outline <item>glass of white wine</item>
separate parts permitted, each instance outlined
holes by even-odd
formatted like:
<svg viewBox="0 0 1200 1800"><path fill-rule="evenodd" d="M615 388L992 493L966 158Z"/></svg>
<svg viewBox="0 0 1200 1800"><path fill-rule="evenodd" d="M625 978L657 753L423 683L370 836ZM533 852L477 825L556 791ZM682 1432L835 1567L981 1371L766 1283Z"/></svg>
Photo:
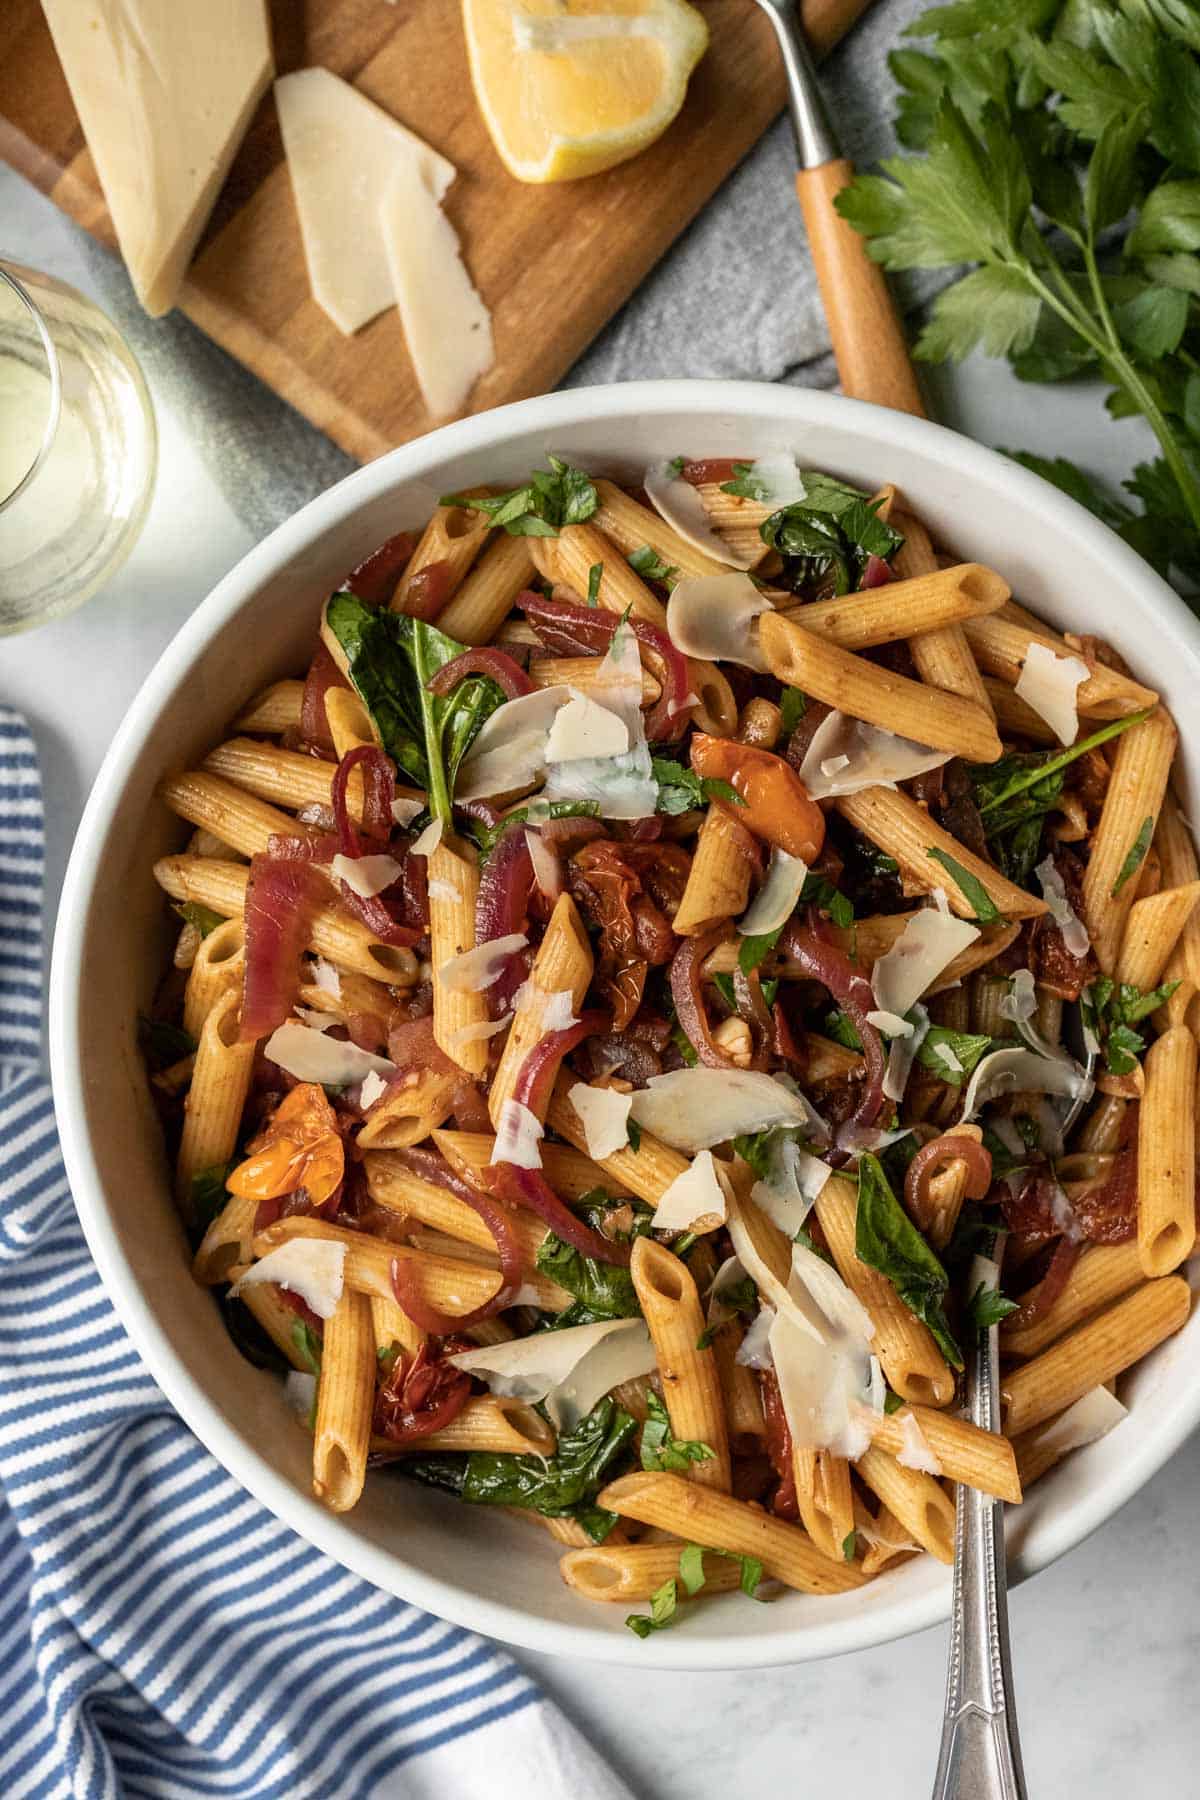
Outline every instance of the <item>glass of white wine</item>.
<svg viewBox="0 0 1200 1800"><path fill-rule="evenodd" d="M142 527L152 491L158 454L153 409L142 373L116 327L94 303L56 279L0 260L0 634L18 631L71 611L91 596L122 565Z"/></svg>

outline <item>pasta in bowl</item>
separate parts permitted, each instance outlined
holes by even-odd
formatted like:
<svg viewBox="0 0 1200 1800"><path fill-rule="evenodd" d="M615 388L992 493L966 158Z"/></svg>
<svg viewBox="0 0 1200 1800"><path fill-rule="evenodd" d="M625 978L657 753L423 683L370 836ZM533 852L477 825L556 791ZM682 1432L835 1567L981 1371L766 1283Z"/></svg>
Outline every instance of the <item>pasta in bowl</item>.
<svg viewBox="0 0 1200 1800"><path fill-rule="evenodd" d="M1135 1428L1141 1358L1169 1356L1190 1308L1182 1267L1194 1241L1193 846L1171 782L1177 739L1164 693L1109 640L1028 613L1029 583L999 555L943 555L944 519L878 449L813 469L812 434L743 417L718 432L676 420L638 467L580 448L466 468L331 570L274 681L208 708L207 735L159 766L161 798L194 832L153 864L179 931L143 1033L198 1281L215 1290L238 1347L287 1378L254 1377L258 1406L332 1518L303 1528L344 1555L346 1521L418 1518L424 1535L546 1571L538 1605L602 1651L689 1660L774 1660L870 1640L940 1607L957 1480L1020 1503ZM978 1432L955 1411L964 1341L997 1318L1005 1354L1005 1437ZM465 1603L456 1615L529 1642L534 1637ZM427 1598L408 1568L397 1591Z"/></svg>

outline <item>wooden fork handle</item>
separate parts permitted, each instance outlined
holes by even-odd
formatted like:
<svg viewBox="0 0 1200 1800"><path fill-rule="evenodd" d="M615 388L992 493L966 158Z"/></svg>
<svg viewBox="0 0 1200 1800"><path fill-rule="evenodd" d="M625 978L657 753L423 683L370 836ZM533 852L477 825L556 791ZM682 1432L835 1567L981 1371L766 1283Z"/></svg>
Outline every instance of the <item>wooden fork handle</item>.
<svg viewBox="0 0 1200 1800"><path fill-rule="evenodd" d="M913 369L903 329L880 267L870 260L863 237L835 211L834 198L854 177L851 162L840 158L797 173L797 189L829 329L842 390L848 396L923 417L926 411Z"/></svg>

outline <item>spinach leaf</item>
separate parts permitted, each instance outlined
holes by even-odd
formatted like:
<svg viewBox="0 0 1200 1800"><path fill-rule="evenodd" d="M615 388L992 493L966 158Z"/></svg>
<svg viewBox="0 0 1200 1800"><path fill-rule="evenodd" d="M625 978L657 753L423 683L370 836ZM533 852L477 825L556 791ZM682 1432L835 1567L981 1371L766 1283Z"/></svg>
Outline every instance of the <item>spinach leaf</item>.
<svg viewBox="0 0 1200 1800"><path fill-rule="evenodd" d="M431 814L449 824L453 787L458 768L487 717L505 700L503 690L487 676L467 676L444 698L429 693L427 683L438 670L461 654L466 647L428 623L400 613L369 608L353 594L344 592L333 595L326 606L325 625L340 647L352 683L379 732L383 748L415 784L427 789Z"/></svg>
<svg viewBox="0 0 1200 1800"><path fill-rule="evenodd" d="M950 1365L957 1369L963 1366L962 1355L951 1332L942 1304L950 1283L945 1268L895 1198L879 1160L866 1151L860 1156L856 1232L856 1253L860 1260L888 1277L905 1305L927 1325Z"/></svg>
<svg viewBox="0 0 1200 1800"><path fill-rule="evenodd" d="M614 1516L594 1506L595 1496L638 1428L635 1420L606 1395L572 1431L560 1435L553 1457L482 1452L470 1453L457 1479L459 1496L468 1503L514 1506L552 1516L576 1516L597 1542L602 1540L614 1523ZM438 1485L449 1485L437 1459L405 1458L406 1463L435 1462L434 1478ZM419 1478L430 1479L429 1472L413 1468Z"/></svg>
<svg viewBox="0 0 1200 1800"><path fill-rule="evenodd" d="M675 1439L671 1434L669 1415L663 1403L651 1389L646 1394L648 1417L643 1426L640 1451L642 1467L647 1470L685 1474L690 1464L715 1459L715 1453L709 1445L696 1441Z"/></svg>
<svg viewBox="0 0 1200 1800"><path fill-rule="evenodd" d="M785 557L785 581L794 587L803 583L831 585L835 593L849 592L858 587L871 555L888 561L902 545L903 539L879 514L869 495L816 471L803 472L804 498L772 513L760 526L760 537Z"/></svg>
<svg viewBox="0 0 1200 1800"><path fill-rule="evenodd" d="M968 1080L977 1065L993 1046L993 1040L986 1034L964 1033L945 1026L933 1025L928 1030L917 1052L917 1059L923 1067L949 1085L961 1086ZM942 1051L950 1052L960 1067L952 1067L943 1057Z"/></svg>
<svg viewBox="0 0 1200 1800"><path fill-rule="evenodd" d="M626 1617L625 1625L643 1640L654 1631L665 1628L672 1620L676 1612L678 1595L676 1578L670 1578L650 1596L650 1615L631 1614Z"/></svg>
<svg viewBox="0 0 1200 1800"><path fill-rule="evenodd" d="M740 940L738 959L739 968L742 974L750 975L756 970L775 947L782 933L783 925L770 932L755 936L743 936Z"/></svg>
<svg viewBox="0 0 1200 1800"><path fill-rule="evenodd" d="M562 1286L588 1314L587 1322L605 1319L640 1317L641 1310L629 1269L595 1260L566 1243L550 1230L537 1248L536 1268ZM572 1208L593 1230L600 1231L606 1215L615 1207L629 1203L615 1202L600 1189L574 1203ZM633 1229L625 1238L644 1236L651 1228L652 1208L635 1205ZM571 1323L585 1322L577 1315Z"/></svg>
<svg viewBox="0 0 1200 1800"><path fill-rule="evenodd" d="M440 504L457 506L486 513L493 528L501 526L511 535L554 537L565 526L584 522L593 516L599 503L596 489L585 472L550 454L548 470L533 470L525 484L502 495L489 497L456 495L442 497Z"/></svg>

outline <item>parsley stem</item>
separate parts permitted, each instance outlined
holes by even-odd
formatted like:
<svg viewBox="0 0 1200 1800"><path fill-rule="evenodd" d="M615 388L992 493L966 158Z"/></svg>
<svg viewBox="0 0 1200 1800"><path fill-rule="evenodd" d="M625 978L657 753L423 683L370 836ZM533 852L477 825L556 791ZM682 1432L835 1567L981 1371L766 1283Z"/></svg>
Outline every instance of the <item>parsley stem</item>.
<svg viewBox="0 0 1200 1800"><path fill-rule="evenodd" d="M1007 783L994 795L979 807L981 817L1001 806L1006 805L1016 796L1067 766L1085 752L1106 742L1147 718L1151 709L1144 709L1111 721L1080 742L1067 748Z"/></svg>

